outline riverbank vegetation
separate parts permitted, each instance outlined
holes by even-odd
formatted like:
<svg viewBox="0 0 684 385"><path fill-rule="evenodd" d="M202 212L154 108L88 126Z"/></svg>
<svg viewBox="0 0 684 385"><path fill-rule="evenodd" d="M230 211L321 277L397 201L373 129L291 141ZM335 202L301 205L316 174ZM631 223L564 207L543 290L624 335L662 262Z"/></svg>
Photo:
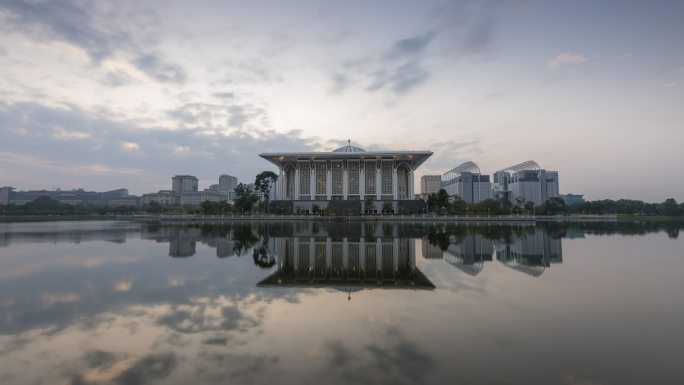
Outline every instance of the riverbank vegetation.
<svg viewBox="0 0 684 385"><path fill-rule="evenodd" d="M471 204L457 198L450 197L443 189L431 195L427 199L427 211L434 214L445 215L579 215L602 215L617 214L621 220L668 220L674 218L684 219L684 203L678 203L672 198L660 203L651 203L627 199L590 201L569 205L559 198L551 198L543 204L535 206L532 202L518 201L513 203L491 199L475 204ZM40 197L33 201L22 205L10 205L0 206L0 216L89 216L98 215L179 214L220 215L240 214L266 211L268 198L258 194L246 185L240 184L236 190L236 197L234 203L205 201L199 206L163 206L155 202L142 207L118 206L74 205L63 203L46 196ZM328 213L318 208L319 213Z"/></svg>

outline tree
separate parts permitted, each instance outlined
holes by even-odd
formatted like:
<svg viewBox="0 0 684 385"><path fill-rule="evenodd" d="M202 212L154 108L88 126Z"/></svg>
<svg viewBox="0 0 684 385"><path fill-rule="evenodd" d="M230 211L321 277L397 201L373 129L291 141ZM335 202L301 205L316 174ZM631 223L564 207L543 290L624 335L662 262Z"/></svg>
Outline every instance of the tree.
<svg viewBox="0 0 684 385"><path fill-rule="evenodd" d="M530 201L527 201L524 206L524 208L529 212L527 213L532 212L535 206L534 202Z"/></svg>
<svg viewBox="0 0 684 385"><path fill-rule="evenodd" d="M387 213L392 213L393 211L393 206L391 202L384 202L382 206L382 212Z"/></svg>
<svg viewBox="0 0 684 385"><path fill-rule="evenodd" d="M542 206L539 211L547 215L551 215L560 213L565 211L566 206L565 202L562 198L556 197L552 197L547 200Z"/></svg>
<svg viewBox="0 0 684 385"><path fill-rule="evenodd" d="M152 201L148 206L147 211L152 214L154 214L156 215L161 213L162 211L162 205L155 201Z"/></svg>
<svg viewBox="0 0 684 385"><path fill-rule="evenodd" d="M515 200L518 206L522 208L523 207L524 207L526 201L524 197L520 196L515 199Z"/></svg>
<svg viewBox="0 0 684 385"><path fill-rule="evenodd" d="M449 195L444 189L440 189L437 193L433 193L428 196L427 204L428 208L431 212L434 212L446 210L449 205Z"/></svg>
<svg viewBox="0 0 684 385"><path fill-rule="evenodd" d="M220 207L220 203L216 202L212 202L207 200L207 201L202 202L200 205L200 212L204 215L219 215L221 212Z"/></svg>
<svg viewBox="0 0 684 385"><path fill-rule="evenodd" d="M271 187L275 184L278 178L278 175L271 171L264 171L256 175L255 182L255 190L261 193L265 202L267 207L270 200L270 191Z"/></svg>
<svg viewBox="0 0 684 385"><path fill-rule="evenodd" d="M241 183L235 188L235 196L234 206L236 210L243 212L247 211L247 212L251 211L254 204L258 201L258 197L254 193L249 186Z"/></svg>

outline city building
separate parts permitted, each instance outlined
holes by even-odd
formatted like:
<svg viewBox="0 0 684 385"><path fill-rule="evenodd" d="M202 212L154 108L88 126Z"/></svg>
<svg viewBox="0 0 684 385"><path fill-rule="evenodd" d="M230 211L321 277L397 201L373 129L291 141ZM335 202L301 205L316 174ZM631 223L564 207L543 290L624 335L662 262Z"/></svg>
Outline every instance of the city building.
<svg viewBox="0 0 684 385"><path fill-rule="evenodd" d="M172 178L172 191L178 195L182 194L184 192L189 192L198 191L198 178L194 176L186 175L177 175Z"/></svg>
<svg viewBox="0 0 684 385"><path fill-rule="evenodd" d="M321 208L328 207L360 212L380 212L385 202L389 202L394 212L408 212L421 210L419 202L415 200L414 185L414 171L433 154L429 151L367 151L349 144L330 152L263 153L259 155L279 168L279 174L273 203L274 208L279 205L293 211L310 210L315 205Z"/></svg>
<svg viewBox="0 0 684 385"><path fill-rule="evenodd" d="M230 175L224 174L219 176L219 187L220 191L234 191L238 184L238 181L236 177Z"/></svg>
<svg viewBox="0 0 684 385"><path fill-rule="evenodd" d="M564 201L566 205L571 205L579 203L584 203L585 201L584 196L581 194L561 194L560 197Z"/></svg>
<svg viewBox="0 0 684 385"><path fill-rule="evenodd" d="M155 193L142 194L140 205L146 206L153 202L159 203L160 205L167 206L175 206L180 204L180 196L171 190L160 190L159 192Z"/></svg>
<svg viewBox="0 0 684 385"><path fill-rule="evenodd" d="M478 203L488 199L492 198L492 185L489 175L482 175L479 168L474 162L468 161L450 170L442 175L442 186L450 197L456 198L457 197L468 203Z"/></svg>
<svg viewBox="0 0 684 385"><path fill-rule="evenodd" d="M421 199L426 200L430 194L438 192L442 187L442 179L440 175L423 175L421 178L421 191L420 195Z"/></svg>
<svg viewBox="0 0 684 385"><path fill-rule="evenodd" d="M206 201L215 202L228 201L229 197L219 192L219 191L206 190L204 191L183 192L180 196L180 204L183 205L199 206L202 203Z"/></svg>
<svg viewBox="0 0 684 385"><path fill-rule="evenodd" d="M116 207L121 206L125 206L138 207L140 204L140 198L136 196L130 195L128 196L110 199L108 202L108 206Z"/></svg>
<svg viewBox="0 0 684 385"><path fill-rule="evenodd" d="M494 195L500 199L507 200L512 203L519 203L532 202L536 205L541 205L550 198L559 196L559 176L557 171L553 171L542 169L535 161L531 160L497 171L494 175Z"/></svg>
<svg viewBox="0 0 684 385"><path fill-rule="evenodd" d="M12 187L6 186L1 188L0 189L0 205L8 205L9 203L10 197L10 193L15 189Z"/></svg>

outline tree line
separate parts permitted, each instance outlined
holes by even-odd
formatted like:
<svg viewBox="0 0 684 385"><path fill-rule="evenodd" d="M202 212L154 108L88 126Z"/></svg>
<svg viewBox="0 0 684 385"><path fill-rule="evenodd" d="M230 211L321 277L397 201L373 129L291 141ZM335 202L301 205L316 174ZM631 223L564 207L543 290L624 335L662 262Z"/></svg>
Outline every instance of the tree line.
<svg viewBox="0 0 684 385"><path fill-rule="evenodd" d="M674 217L684 216L684 203L678 203L672 197L660 203L649 203L637 200L625 199L614 200L608 199L593 201L589 201L567 205L564 200L558 197L551 198L541 205L535 205L534 202L517 199L513 202L488 199L478 203L468 203L457 197L450 197L445 190L441 189L440 191L429 195L426 202L428 211L437 214L462 215L505 215L528 214L544 215L575 214L593 214L597 215L614 214L661 216Z"/></svg>

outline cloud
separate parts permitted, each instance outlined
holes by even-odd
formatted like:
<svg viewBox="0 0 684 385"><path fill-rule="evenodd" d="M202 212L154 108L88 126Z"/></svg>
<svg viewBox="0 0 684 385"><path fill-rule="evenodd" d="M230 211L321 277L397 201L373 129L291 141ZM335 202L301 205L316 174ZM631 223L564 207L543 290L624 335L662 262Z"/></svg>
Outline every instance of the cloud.
<svg viewBox="0 0 684 385"><path fill-rule="evenodd" d="M371 383L404 384L428 383L427 378L434 369L436 365L432 357L419 346L405 337L401 331L393 327L389 327L377 342L358 348L351 349L340 340L328 340L324 345L328 365L326 370L332 370L339 377L350 383Z"/></svg>
<svg viewBox="0 0 684 385"><path fill-rule="evenodd" d="M201 351L199 355L197 374L204 380L214 383L255 383L258 378L267 378L271 377L266 372L274 368L279 361L277 356L270 354L230 353Z"/></svg>
<svg viewBox="0 0 684 385"><path fill-rule="evenodd" d="M235 96L236 95L232 92L215 92L217 93L213 93L212 96L219 99L233 99Z"/></svg>
<svg viewBox="0 0 684 385"><path fill-rule="evenodd" d="M138 152L140 151L140 147L137 143L133 142L124 142L126 141L120 143L120 145L122 149L128 152Z"/></svg>
<svg viewBox="0 0 684 385"><path fill-rule="evenodd" d="M125 72L120 70L115 71L110 71L103 77L102 82L104 84L113 87L119 87L131 84L133 82L133 78Z"/></svg>
<svg viewBox="0 0 684 385"><path fill-rule="evenodd" d="M187 76L183 68L176 64L165 63L158 55L146 54L132 61L134 65L143 72L153 78L161 82L179 83L183 83L187 80Z"/></svg>
<svg viewBox="0 0 684 385"><path fill-rule="evenodd" d="M94 63L99 63L120 53L125 57L133 57L131 64L154 80L165 83L184 83L187 79L187 74L180 65L166 62L159 54L148 53L155 48L148 44L155 39L145 35L149 28L143 28L151 23L154 18L148 10L122 9L103 3L94 3L59 0L49 1L17 1L0 1L0 16L4 15L8 31L19 32L37 41L61 41L82 49ZM130 83L131 78L121 71L108 73L103 79L103 83L115 87ZM138 41L144 41L144 49ZM139 21L138 15L143 15ZM137 31L131 34L130 30Z"/></svg>
<svg viewBox="0 0 684 385"><path fill-rule="evenodd" d="M431 32L420 35L414 36L396 41L385 54L385 59L389 61L417 55L423 52L433 38L434 33Z"/></svg>
<svg viewBox="0 0 684 385"><path fill-rule="evenodd" d="M177 365L177 360L175 354L171 353L165 353L161 354L151 354L143 357L129 368L122 372L115 380L116 383L124 385L141 385L154 380L164 379L174 370Z"/></svg>
<svg viewBox="0 0 684 385"><path fill-rule="evenodd" d="M177 173L189 173L197 175L201 180L217 180L220 174L227 173L249 181L259 172L273 167L258 158L258 153L273 151L305 151L317 148L318 139L301 136L301 132L278 133L268 129L266 112L261 108L251 104L228 100L228 104L198 104L184 105L168 116L178 123L175 129L156 127L141 127L134 121L120 121L93 116L75 107L61 108L47 106L37 103L0 104L0 173L3 177L3 183L22 189L53 187L71 188L82 187L99 191L127 186L135 194L155 191L168 184L168 178Z"/></svg>
<svg viewBox="0 0 684 385"><path fill-rule="evenodd" d="M118 292L126 292L130 291L133 285L131 280L122 280L117 282L116 282L114 286L114 290Z"/></svg>
<svg viewBox="0 0 684 385"><path fill-rule="evenodd" d="M20 30L37 40L62 40L81 48L97 63L110 55L121 46L129 42L129 37L123 32L96 26L93 5L61 0L49 1L32 1L14 0L0 2L0 7L7 18L7 26L13 30ZM109 24L100 24L104 26Z"/></svg>
<svg viewBox="0 0 684 385"><path fill-rule="evenodd" d="M412 36L395 41L391 46L376 56L348 62L331 75L331 94L338 94L344 91L351 85L357 83L365 84L364 90L372 92L384 91L394 96L400 96L419 86L429 78L430 72L423 63L424 52L434 37L432 32Z"/></svg>
<svg viewBox="0 0 684 385"><path fill-rule="evenodd" d="M589 60L585 55L582 54L564 53L548 60L547 61L547 65L552 68L555 68L565 64L578 64L583 63Z"/></svg>

